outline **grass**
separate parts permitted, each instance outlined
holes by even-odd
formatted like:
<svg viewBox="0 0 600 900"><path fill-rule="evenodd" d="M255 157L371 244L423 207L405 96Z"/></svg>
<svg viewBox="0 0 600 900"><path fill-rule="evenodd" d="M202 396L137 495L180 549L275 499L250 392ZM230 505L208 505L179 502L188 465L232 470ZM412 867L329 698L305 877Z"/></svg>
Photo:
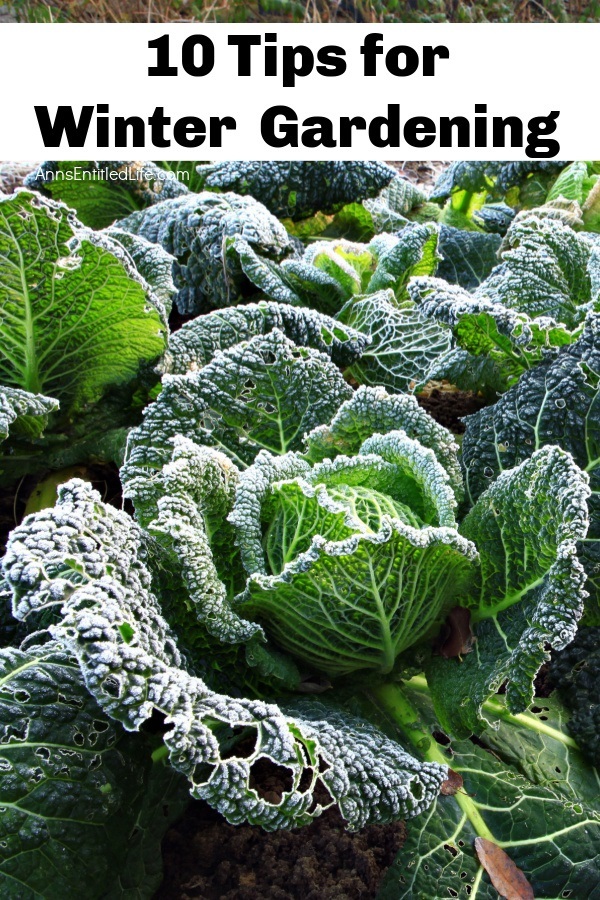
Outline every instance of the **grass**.
<svg viewBox="0 0 600 900"><path fill-rule="evenodd" d="M600 20L600 0L14 0L13 5L19 21L34 22L259 22L354 22L378 23L398 21L403 22L587 22Z"/></svg>

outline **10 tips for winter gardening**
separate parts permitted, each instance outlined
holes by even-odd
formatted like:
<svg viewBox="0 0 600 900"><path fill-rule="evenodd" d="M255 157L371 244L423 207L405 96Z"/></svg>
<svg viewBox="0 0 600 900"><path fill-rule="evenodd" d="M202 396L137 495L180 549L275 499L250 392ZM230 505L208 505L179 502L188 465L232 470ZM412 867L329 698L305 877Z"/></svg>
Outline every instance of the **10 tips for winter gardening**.
<svg viewBox="0 0 600 900"><path fill-rule="evenodd" d="M0 893L7 898L75 898L85 883L86 898L150 898L161 881L160 840L191 797L204 799L234 824L246 822L271 830L302 827L335 804L349 829L406 819L407 839L379 889L380 900L458 898L600 898L600 890L600 526L600 162L454 163L427 195L388 165L374 162L156 163L43 163L14 194L0 198L0 485L10 509L27 486L26 515L8 536L2 566L0 721ZM431 417L423 399L434 390L443 400L468 391L480 406L456 436ZM90 483L99 466L118 468L123 493L112 506ZM277 793L260 783L263 772L278 772L283 786ZM102 173L88 180L67 177L77 168Z"/></svg>

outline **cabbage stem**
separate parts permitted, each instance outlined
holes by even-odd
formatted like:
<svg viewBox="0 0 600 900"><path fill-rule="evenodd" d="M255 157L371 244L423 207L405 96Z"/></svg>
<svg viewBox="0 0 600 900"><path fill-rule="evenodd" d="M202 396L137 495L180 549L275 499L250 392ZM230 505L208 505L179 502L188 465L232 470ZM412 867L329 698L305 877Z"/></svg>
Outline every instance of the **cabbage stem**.
<svg viewBox="0 0 600 900"><path fill-rule="evenodd" d="M501 698L497 696L485 700L482 705L482 710L502 719L510 724L522 726L537 733L542 733L570 748L579 749L577 742L569 735L547 724L537 716L529 711L514 714L509 712ZM425 676L419 675L410 679L407 684L410 688L422 693L430 693ZM539 700L540 705L543 705L543 700Z"/></svg>
<svg viewBox="0 0 600 900"><path fill-rule="evenodd" d="M426 726L421 723L419 714L398 685L386 684L376 688L371 692L377 704L386 715L399 729L412 745L422 759L428 762L434 762L449 767L449 758L435 740ZM476 803L465 791L459 790L454 794L453 798L471 823L478 836L497 843L496 839L486 824Z"/></svg>

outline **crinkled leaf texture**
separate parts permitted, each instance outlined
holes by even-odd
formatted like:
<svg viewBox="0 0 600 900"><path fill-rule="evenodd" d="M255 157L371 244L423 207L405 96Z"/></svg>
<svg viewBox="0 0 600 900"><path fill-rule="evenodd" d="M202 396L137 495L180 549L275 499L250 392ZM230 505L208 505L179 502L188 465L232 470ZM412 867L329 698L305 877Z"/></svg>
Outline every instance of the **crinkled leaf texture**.
<svg viewBox="0 0 600 900"><path fill-rule="evenodd" d="M190 611L208 632L222 644L246 644L247 654L261 654L258 645L265 640L261 627L238 616L231 608L229 600L244 584L245 578L234 544L234 533L226 518L232 507L239 471L225 455L211 448L200 446L181 436L176 436L171 443L171 455L160 471L153 471L150 478L140 473L128 483L126 495L133 501L138 521L171 553L171 566L180 570L187 596L185 604L175 603L174 608L190 651L195 643L204 644L196 626L189 627ZM297 671L289 670L272 673L295 686L299 680Z"/></svg>
<svg viewBox="0 0 600 900"><path fill-rule="evenodd" d="M332 802L338 802L353 829L372 821L406 817L424 810L434 800L447 773L443 765L418 762L371 726L340 711L329 713L324 707L307 704L291 715L264 701L233 698L215 693L188 669L162 612L155 588L161 583L152 567L151 542L127 515L103 504L88 484L75 480L60 488L57 506L28 518L13 532L4 562L5 576L14 593L14 613L21 618L35 617L52 604L58 617L49 630L78 661L86 686L104 711L131 731L139 729L155 710L165 715L168 729L163 738L173 767L187 776L193 796L207 800L235 824L245 820L269 829L305 824ZM270 802L252 787L254 767L262 759L289 769L290 784L279 802ZM255 738L253 749L231 747L231 734L239 729ZM330 803L321 800L323 786L328 792Z"/></svg>
<svg viewBox="0 0 600 900"><path fill-rule="evenodd" d="M241 468L251 464L260 449L266 448L275 454L301 448L305 432L330 420L343 402L352 396L352 390L328 357L318 351L294 345L278 328L266 335L258 335L225 351L218 351L210 362L200 370L181 375L165 375L158 400L146 409L144 423L131 432L125 465L120 473L125 487L131 478L161 467L170 455L170 440L179 434L201 444L213 446L225 453Z"/></svg>
<svg viewBox="0 0 600 900"><path fill-rule="evenodd" d="M484 234L441 225L438 249L441 259L437 269L437 276L452 284L456 284L467 290L475 289L487 278L498 261L498 253L501 243L501 237L497 234Z"/></svg>
<svg viewBox="0 0 600 900"><path fill-rule="evenodd" d="M411 277L433 274L439 259L437 252L438 230L434 224L411 224L395 235L385 233L377 236L368 244L355 244L346 241L318 242L308 246L303 257L303 262L320 270L330 276L339 284L342 295L346 301L354 295L372 293L385 289L391 289L399 303L408 298L406 287ZM292 259L287 265L287 270L294 273L296 264Z"/></svg>
<svg viewBox="0 0 600 900"><path fill-rule="evenodd" d="M188 192L186 186L169 173L165 172L153 162L117 162L113 161L59 162L50 161L43 163L25 178L25 185L62 202L75 210L80 221L91 228L100 229L109 226L117 219L122 218L135 211Z"/></svg>
<svg viewBox="0 0 600 900"><path fill-rule="evenodd" d="M415 384L423 380L436 359L450 348L451 332L427 318L408 302L399 307L391 290L383 290L375 293L350 299L338 315L338 320L362 334L368 342L360 358L349 367L349 372L360 385L379 385L397 393L414 388Z"/></svg>
<svg viewBox="0 0 600 900"><path fill-rule="evenodd" d="M0 302L0 382L12 389L56 398L61 410L39 417L39 425L45 424L43 440L32 417L23 417L13 435L18 442L4 458L4 479L13 480L32 470L42 457L43 467L78 463L90 457L88 441L97 446L108 431L130 424L139 404L157 379L154 368L165 348L166 312L160 296L138 273L129 254L112 238L84 229L65 206L25 190L0 200L0 279L4 287Z"/></svg>
<svg viewBox="0 0 600 900"><path fill-rule="evenodd" d="M553 160L536 160L534 161L500 162L476 161L458 161L449 166L439 177L430 196L432 200L446 200L456 191L478 192L485 191L495 196L502 196L512 187L518 185L529 178L541 175L547 178L552 178L565 166L564 162Z"/></svg>
<svg viewBox="0 0 600 900"><path fill-rule="evenodd" d="M27 191L20 192L0 200L0 271L4 288L0 304L3 322L0 326L0 380L6 385L36 393L45 393L60 400L62 414L74 413L97 401L108 387L134 381L139 376L140 368L156 362L164 349L166 331L161 315L162 305L131 264L127 255L115 242L81 228L66 207Z"/></svg>
<svg viewBox="0 0 600 900"><path fill-rule="evenodd" d="M237 238L234 245L244 272L250 281L267 296L277 301L297 305L307 305L329 314L336 314L351 297L387 289L394 292L396 302L402 304L408 299L407 284L412 277L434 274L439 258L437 252L438 230L435 225L410 223L397 234L379 234L367 244L342 240L314 242L307 247L302 257L285 260L279 265L261 257L243 238Z"/></svg>
<svg viewBox="0 0 600 900"><path fill-rule="evenodd" d="M451 327L460 347L474 354L486 354L504 369L507 385L513 383L521 373L543 359L544 350L573 342L580 334L586 312L597 308L600 296L600 249L585 235L580 235L559 219L529 214L517 218L508 230L500 254L502 261L472 294L444 284L440 279L422 278L411 284L411 296L424 313Z"/></svg>
<svg viewBox="0 0 600 900"><path fill-rule="evenodd" d="M561 649L574 639L587 596L584 569L577 552L578 542L585 538L588 527L588 476L578 468L570 454L552 445L535 452L531 458L512 470L502 473L480 498L461 524L460 533L477 545L482 563L478 583L462 604L471 607L476 642L474 649L463 658L433 657L426 671L440 722L449 733L464 737L483 730L482 705L505 682L507 704L511 712L521 712L533 701L533 680L543 662L549 659L548 646Z"/></svg>
<svg viewBox="0 0 600 900"><path fill-rule="evenodd" d="M390 394L382 387L360 387L340 408L330 423L318 426L305 436L306 458L313 464L341 454L352 456L356 454L365 440L375 434L385 434L390 431L401 429L411 438L433 451L437 460L448 474L454 495L460 504L463 497L462 475L458 458L458 446L453 435L423 410L412 395L406 394L400 395Z"/></svg>
<svg viewBox="0 0 600 900"><path fill-rule="evenodd" d="M233 510L228 519L236 528L242 559L250 577L239 609L263 623L266 631L291 654L333 677L363 669L390 672L400 652L420 641L441 622L454 597L465 591L476 566L477 552L473 544L456 533L454 514L456 502L448 474L432 452L400 430L376 435L363 442L354 458L340 455L311 466L296 453L276 458L262 451L252 466L240 475Z"/></svg>
<svg viewBox="0 0 600 900"><path fill-rule="evenodd" d="M551 683L558 688L561 697L571 714L569 729L584 754L596 765L600 765L600 626L580 628L574 641L562 651L553 655L550 670Z"/></svg>
<svg viewBox="0 0 600 900"><path fill-rule="evenodd" d="M362 205L370 213L374 230L378 233L386 232L391 233L401 230L408 223L408 217L426 202L427 198L421 189L405 178L398 175L374 198L365 200Z"/></svg>
<svg viewBox="0 0 600 900"><path fill-rule="evenodd" d="M600 816L597 803L599 774L585 762L565 727L567 716L561 705L551 698L539 704L544 707L538 714L524 713L519 720L502 716L496 729L486 731L483 746L469 741L453 742L447 757L449 766L464 779L464 795L440 796L435 805L409 826L407 839L378 891L378 900L446 900L449 896L464 900L497 900L498 895L476 857L472 842L486 829L485 837L500 845L528 878L536 898L600 899ZM429 708L424 708L424 718L436 729ZM482 818L474 822L468 816L467 811ZM464 797L467 804L456 802Z"/></svg>
<svg viewBox="0 0 600 900"><path fill-rule="evenodd" d="M521 214L513 223L507 232L501 252L502 263L491 274L485 283L485 296L508 307L521 310L532 317L551 316L571 330L582 322L588 309L594 308L600 294L600 251L586 235L579 234L559 220L551 217Z"/></svg>
<svg viewBox="0 0 600 900"><path fill-rule="evenodd" d="M582 337L574 344L562 350L556 358L544 362L528 373L495 404L467 418L462 457L467 491L473 503L497 474L517 464L541 447L551 444L558 444L572 455L578 466L589 474L592 494L588 501L590 525L588 535L579 551L588 576L587 588L591 595L586 605L585 621L589 624L600 624L599 584L600 580L600 466L600 316L591 313L587 319Z"/></svg>
<svg viewBox="0 0 600 900"><path fill-rule="evenodd" d="M578 161L573 163L562 171L554 183L546 199L548 203L561 199L576 202L582 210L582 225L586 230L594 232L600 231L600 170L598 163Z"/></svg>
<svg viewBox="0 0 600 900"><path fill-rule="evenodd" d="M0 868L0 893L11 900L56 900L79 895L84 882L86 898L149 896L161 881L160 841L170 822L180 814L187 802L186 780L162 764L152 764L150 747L144 738L127 735L116 721L109 719L84 686L77 661L58 644L51 642L24 650L6 649L0 651Z"/></svg>
<svg viewBox="0 0 600 900"><path fill-rule="evenodd" d="M29 437L37 437L42 433L47 424L49 414L57 410L59 406L58 401L53 398L9 387L0 386L0 442L5 441L11 431Z"/></svg>
<svg viewBox="0 0 600 900"><path fill-rule="evenodd" d="M162 302L165 319L170 314L176 289L173 280L172 273L174 258L159 245L150 242L139 236L115 227L105 229L105 234L120 245L128 254L134 267L150 286L155 296Z"/></svg>
<svg viewBox="0 0 600 900"><path fill-rule="evenodd" d="M505 203L501 202L495 203L487 203L478 209L472 211L472 221L490 235L504 235L515 217L516 211Z"/></svg>
<svg viewBox="0 0 600 900"><path fill-rule="evenodd" d="M576 336L562 324L547 316L533 319L521 311L508 308L483 296L478 296L479 291L470 293L460 287L437 278L419 278L412 281L409 287L410 294L422 314L450 327L460 350L473 356L482 357L490 363L496 373L499 386L504 390L517 381L521 374L544 358L544 354L571 342ZM432 371L440 370L439 360L433 362Z"/></svg>
<svg viewBox="0 0 600 900"><path fill-rule="evenodd" d="M444 328L426 320L408 299L407 286L411 277L434 272L439 258L436 251L438 235L436 226L409 224L398 235L380 234L367 245L346 241L321 241L308 246L302 258L286 260L280 265L262 258L241 238L236 238L235 247L246 276L266 295L282 303L311 306L336 315L338 321L359 331L370 346L358 364L352 367L350 374L361 383L382 385L392 390L405 390L424 377L436 355L450 347L451 335Z"/></svg>
<svg viewBox="0 0 600 900"><path fill-rule="evenodd" d="M394 179L396 171L385 163L373 161L269 161L230 161L197 166L197 170L206 187L233 191L242 195L248 194L265 205L270 212L280 218L303 219L319 211L326 213L333 213L345 205L374 196Z"/></svg>
<svg viewBox="0 0 600 900"><path fill-rule="evenodd" d="M194 314L233 305L244 299L249 286L234 248L236 235L241 235L246 243L267 259L278 261L292 252L293 246L283 226L262 204L250 197L241 197L233 193L219 194L204 192L199 194L187 194L133 214L117 223L119 228L132 232L160 245L176 258L173 268L174 281L178 291L174 301L181 314Z"/></svg>
<svg viewBox="0 0 600 900"><path fill-rule="evenodd" d="M257 304L249 304L217 311L197 318L187 323L171 336L163 365L164 371L173 374L183 374L200 368L212 360L217 351L228 349L257 335L267 334L277 328L297 345L310 347L328 355L336 365L345 368L359 358L370 343L369 337L331 318L306 307L298 308L282 303L262 301Z"/></svg>

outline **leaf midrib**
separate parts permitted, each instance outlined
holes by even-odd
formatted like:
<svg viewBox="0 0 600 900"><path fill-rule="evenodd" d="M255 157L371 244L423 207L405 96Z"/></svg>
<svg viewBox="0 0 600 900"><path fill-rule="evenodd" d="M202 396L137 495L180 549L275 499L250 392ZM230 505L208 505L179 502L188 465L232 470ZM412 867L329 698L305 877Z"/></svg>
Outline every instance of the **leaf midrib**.
<svg viewBox="0 0 600 900"><path fill-rule="evenodd" d="M23 388L33 393L41 393L41 384L39 374L38 361L35 344L35 331L34 326L32 304L25 272L25 265L20 244L8 220L7 225L18 256L20 277L22 289L22 297L24 305L25 351L25 367Z"/></svg>

